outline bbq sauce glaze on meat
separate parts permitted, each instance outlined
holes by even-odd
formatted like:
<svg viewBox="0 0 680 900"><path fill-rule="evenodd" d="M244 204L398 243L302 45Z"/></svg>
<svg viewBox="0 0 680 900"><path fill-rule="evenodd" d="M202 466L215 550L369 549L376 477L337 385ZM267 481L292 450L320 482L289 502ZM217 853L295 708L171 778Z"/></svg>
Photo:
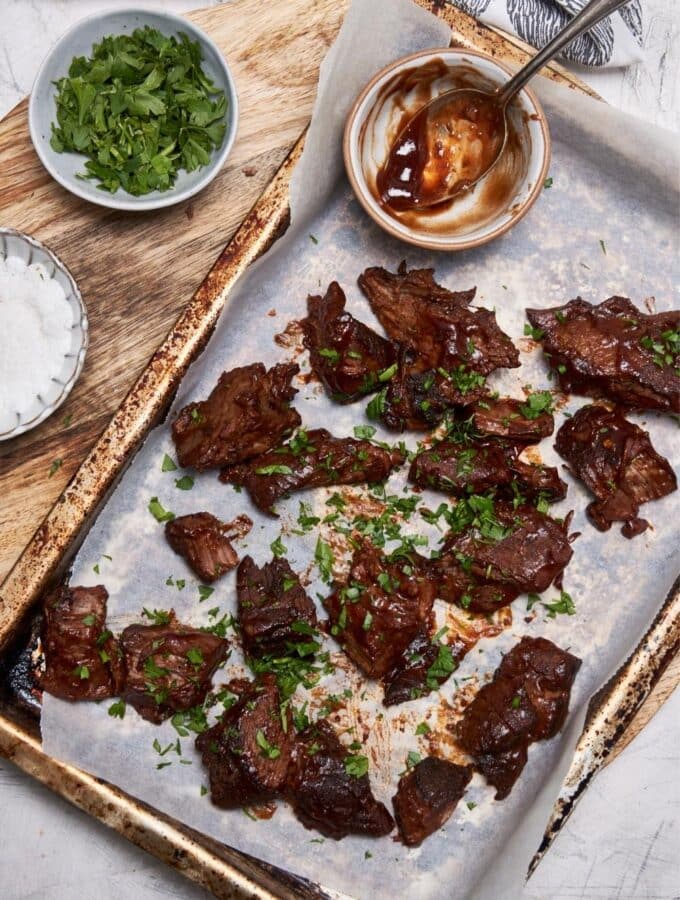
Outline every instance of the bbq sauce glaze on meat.
<svg viewBox="0 0 680 900"><path fill-rule="evenodd" d="M156 625L130 625L121 633L120 642L127 670L126 680L122 696L142 717L155 724L159 724L175 712L184 711L203 702L210 686L212 676L220 663L227 658L229 646L227 641L211 634L183 625L170 612L169 623Z"/></svg>
<svg viewBox="0 0 680 900"><path fill-rule="evenodd" d="M575 538L568 533L571 513L562 523L528 505L515 507L511 504L499 502L494 504L493 514L482 508L474 513L474 521L463 530L448 536L442 548L444 558L451 554L467 573L483 581L506 585L520 593L541 593L552 584L560 585L562 573L572 557L571 541ZM468 498L468 505L475 499Z"/></svg>
<svg viewBox="0 0 680 900"><path fill-rule="evenodd" d="M106 626L106 616L108 593L102 585L92 587L72 587L62 586L47 597L44 604L44 616L41 635L46 667L40 679L41 688L54 696L67 700L99 700L118 695L125 672L116 641Z"/></svg>
<svg viewBox="0 0 680 900"><path fill-rule="evenodd" d="M250 556L246 556L239 566L237 573L238 618L244 650L250 656L273 653L284 653L290 643L309 641L309 629L317 629L317 620L314 604L302 586L298 577L285 558L277 557L259 568Z"/></svg>
<svg viewBox="0 0 680 900"><path fill-rule="evenodd" d="M260 510L275 515L274 506L279 499L293 492L309 488L341 484L374 483L384 481L394 467L403 463L403 456L398 450L386 450L367 441L350 438L336 438L323 428L308 431L300 430L291 441L251 460L246 464L225 468L219 476L222 482L245 486L252 500Z"/></svg>
<svg viewBox="0 0 680 900"><path fill-rule="evenodd" d="M579 659L543 638L524 637L503 659L491 682L483 686L466 709L458 727L458 739L462 748L473 757L475 766L496 789L496 800L505 799L526 764L529 743L554 737L564 723L568 711L571 688L581 663Z"/></svg>
<svg viewBox="0 0 680 900"><path fill-rule="evenodd" d="M429 620L435 595L435 586L421 568L404 559L391 561L369 542L363 542L354 554L346 584L336 586L332 594L323 601L331 620L331 631L351 659L368 677L379 678L385 675L397 662L407 647Z"/></svg>
<svg viewBox="0 0 680 900"><path fill-rule="evenodd" d="M564 306L542 310L528 308L527 315L531 324L542 332L543 348L552 366L558 373L561 387L567 392L592 396L606 396L627 407L680 412L680 310L651 315L643 314L628 298L612 297L595 306L577 297Z"/></svg>
<svg viewBox="0 0 680 900"><path fill-rule="evenodd" d="M351 775L346 762L350 755L340 742L333 729L327 722L321 721L308 727L297 737L292 754L286 787L286 798L304 826L318 831L327 837L339 840L350 834L358 834L376 837L385 836L394 828L394 822L387 808L373 796L367 773L358 777Z"/></svg>
<svg viewBox="0 0 680 900"><path fill-rule="evenodd" d="M231 543L232 539L243 537L252 529L252 521L245 515L238 516L234 521L225 524L209 512L200 512L179 517L167 522L165 528L166 539L174 551L185 558L186 562L202 581L212 583L238 564L238 556Z"/></svg>
<svg viewBox="0 0 680 900"><path fill-rule="evenodd" d="M573 474L582 480L597 499L587 507L587 514L595 526L602 531L608 530L614 522L623 522L622 534L629 539L644 532L650 526L647 521L638 517L640 504L663 497L677 489L676 475L667 460L654 450L648 433L626 419L618 409L610 410L602 405L590 405L581 408L573 417L565 421L558 432L555 446L558 452L568 463Z"/></svg>
<svg viewBox="0 0 680 900"><path fill-rule="evenodd" d="M498 326L493 312L483 309L469 309L476 290L454 293L435 283L431 268L408 272L403 262L396 274L377 267L367 269L359 278L359 285L368 298L373 310L390 337L401 344L397 371L375 400L376 414L389 428L421 430L436 426L451 407L474 402L486 394L485 377L499 367L518 367L518 352L511 340Z"/></svg>
<svg viewBox="0 0 680 900"><path fill-rule="evenodd" d="M238 463L269 450L301 423L300 415L289 405L297 392L290 381L300 371L296 364L279 364L267 371L261 362L223 372L207 400L191 403L181 410L172 426L172 433L181 466L190 466L200 471Z"/></svg>
<svg viewBox="0 0 680 900"><path fill-rule="evenodd" d="M528 464L518 458L519 448L497 441L472 439L466 442L444 440L421 452L414 458L409 471L409 480L420 486L438 490L456 496L465 496L471 493L477 494L496 489L497 496L510 500L519 496L531 501L542 497L553 503L565 497L567 486L560 478L556 468L537 464Z"/></svg>
<svg viewBox="0 0 680 900"><path fill-rule="evenodd" d="M416 635L383 678L384 690L384 705L389 706L411 701L426 695L442 686L456 669L458 662L449 646L443 645L432 639L427 629L423 628Z"/></svg>
<svg viewBox="0 0 680 900"><path fill-rule="evenodd" d="M324 296L308 296L308 316L302 323L304 331L304 345L309 350L312 369L322 382L335 402L348 403L381 388L380 376L388 372L396 359L396 346L345 311L346 298L339 284L333 281Z"/></svg>
<svg viewBox="0 0 680 900"><path fill-rule="evenodd" d="M453 813L472 777L473 769L469 766L461 766L437 757L427 756L400 778L396 794L393 799L395 816L402 840L408 846L418 846L430 835L443 826Z"/></svg>
<svg viewBox="0 0 680 900"><path fill-rule="evenodd" d="M462 292L451 292L434 282L433 269L414 269L409 272L403 262L396 274L379 267L368 268L358 279L359 285L367 297L372 309L391 338L415 350L422 361L423 368L453 370L463 364L481 375L486 375L500 367L519 367L519 354L511 339L498 326L494 312L481 308L469 309L476 289Z"/></svg>
<svg viewBox="0 0 680 900"><path fill-rule="evenodd" d="M531 398L544 396L549 399L548 392L538 392L524 401L509 397L495 398L488 397L472 405L469 411L473 431L483 437L503 439L514 444L533 444L552 434L554 429L554 418L551 412L545 410L539 411L532 404Z"/></svg>
<svg viewBox="0 0 680 900"><path fill-rule="evenodd" d="M374 399L368 411L375 418L379 418L387 427L397 431L410 430L425 430L436 427L453 407L473 402L487 395L485 377L463 363L448 371L441 367L436 369L424 368L423 362L411 348L402 347L399 353L397 368L387 384Z"/></svg>
<svg viewBox="0 0 680 900"><path fill-rule="evenodd" d="M217 806L224 808L236 808L265 802L274 798L283 790L291 757L294 731L288 706L282 707L275 676L265 675L259 680L250 684L241 694L237 702L223 714L221 720L196 738L196 746L209 773L211 800Z"/></svg>

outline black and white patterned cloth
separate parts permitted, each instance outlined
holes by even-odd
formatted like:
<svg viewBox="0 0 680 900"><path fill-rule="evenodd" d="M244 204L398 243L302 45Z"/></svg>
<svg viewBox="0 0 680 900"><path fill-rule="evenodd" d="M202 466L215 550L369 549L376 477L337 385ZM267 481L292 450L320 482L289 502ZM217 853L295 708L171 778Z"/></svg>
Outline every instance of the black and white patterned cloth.
<svg viewBox="0 0 680 900"><path fill-rule="evenodd" d="M456 6L483 22L516 34L526 42L538 48L545 46L585 4L588 0L448 0ZM623 67L642 60L642 17L640 0L632 0L629 4L568 45L563 52L564 57L574 62L590 67Z"/></svg>

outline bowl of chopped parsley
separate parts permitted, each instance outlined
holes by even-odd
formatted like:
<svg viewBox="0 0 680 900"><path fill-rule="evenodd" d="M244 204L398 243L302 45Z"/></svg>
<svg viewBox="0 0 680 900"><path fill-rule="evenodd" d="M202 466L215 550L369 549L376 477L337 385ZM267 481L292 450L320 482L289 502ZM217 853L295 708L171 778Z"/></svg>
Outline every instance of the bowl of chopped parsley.
<svg viewBox="0 0 680 900"><path fill-rule="evenodd" d="M231 150L237 130L238 104L233 77L219 49L205 33L187 20L169 13L124 8L81 20L57 42L41 66L29 100L29 126L33 144L44 167L64 188L92 203L119 210L144 211L174 205L196 194L215 178Z"/></svg>

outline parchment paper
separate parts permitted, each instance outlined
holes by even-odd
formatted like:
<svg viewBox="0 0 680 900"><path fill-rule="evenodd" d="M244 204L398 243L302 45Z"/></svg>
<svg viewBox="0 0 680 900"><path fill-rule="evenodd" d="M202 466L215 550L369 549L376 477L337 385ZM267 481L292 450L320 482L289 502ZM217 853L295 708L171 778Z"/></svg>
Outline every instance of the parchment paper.
<svg viewBox="0 0 680 900"><path fill-rule="evenodd" d="M347 290L349 310L378 327L356 285L356 277L367 265L434 265L438 280L453 290L478 285L477 303L496 309L500 325L523 348L521 369L490 376L491 387L521 397L521 385L549 386L544 360L522 337L525 306L552 306L578 295L596 303L615 293L631 297L640 305L654 296L657 310L671 308L678 278L677 193L678 157L673 136L549 83L536 84L547 108L553 137L552 188L545 190L531 213L502 238L479 249L458 254L421 253L386 236L363 214L344 177L340 152L342 126L353 97L376 70L406 52L448 44L448 28L406 0L356 0L322 68L316 110L292 190L292 223L288 233L237 285L208 348L186 376L171 414L190 400L205 397L223 369L260 360L270 365L288 355L273 339L291 319L304 316L307 293L322 291L336 278ZM154 738L164 747L178 737L169 723L154 728L129 709L123 721L108 716L108 703L67 704L45 695L42 718L43 745L46 752L96 774L218 840L340 891L359 897L516 897L546 822L581 727L586 701L633 649L671 585L679 563L678 493L643 509L656 528L629 542L615 528L602 535L585 520L586 492L568 476L569 498L553 509L557 516L575 508L574 529L582 532L564 580L578 613L549 620L541 607L534 622L526 624L526 596L513 603L513 625L498 638L482 640L441 692L448 700L494 670L502 654L524 634L543 634L584 659L573 690L571 717L559 738L532 746L525 770L509 798L500 804L477 775L464 800L444 829L413 851L393 841L350 837L337 844L305 829L283 803L270 821L253 821L241 812L219 812L199 790L208 780L189 738L181 739L183 765L174 751L161 758L173 764L159 770ZM191 492L175 489L176 472L161 473L163 453L174 454L168 426L153 431L82 546L74 565L72 584L105 584L109 591L109 626L115 631L140 618L142 606L174 608L182 621L208 623L207 607L235 612L233 573L219 582L210 600L200 603L196 579L169 547L146 506L153 495L178 515L206 509L225 519L246 511L256 524L240 547L262 564L272 556L268 545L281 533L293 568L311 572L310 596L326 591L311 563L317 534L293 535L300 498L325 515L326 490L296 496L282 503L279 523L259 515L244 494L218 483L215 472L198 476ZM354 691L346 709L331 720L346 727L363 721L374 793L389 804L408 750L428 751L414 729L425 718L438 728L436 696L385 711L380 705L381 691L340 668L323 685L330 692ZM300 384L296 404L307 427L329 427L336 435L351 435L353 426L365 423L362 403L343 408L330 402L316 383ZM650 429L656 448L678 464L677 424L668 416L635 416ZM232 657L214 681L219 685L241 672L242 659L236 640ZM434 550L439 534L416 516L403 529L428 534ZM559 464L550 440L540 446L545 463ZM405 476L405 471L392 477L388 491L401 491ZM442 497L424 494L424 503L435 509ZM183 590L165 582L171 577L187 582ZM343 655L330 639L327 645L337 660ZM585 401L574 397L566 408L573 411ZM379 430L375 438L394 441L394 435ZM439 603L437 613L441 623L449 612Z"/></svg>

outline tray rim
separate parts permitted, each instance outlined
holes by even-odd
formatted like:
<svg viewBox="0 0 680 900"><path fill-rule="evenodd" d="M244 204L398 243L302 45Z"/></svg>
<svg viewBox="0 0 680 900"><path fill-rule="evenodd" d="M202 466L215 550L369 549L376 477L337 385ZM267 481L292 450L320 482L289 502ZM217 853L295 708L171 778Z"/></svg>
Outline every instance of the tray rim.
<svg viewBox="0 0 680 900"><path fill-rule="evenodd" d="M66 488L0 586L0 652L11 641L48 582L62 571L148 432L166 410L184 373L206 344L234 283L254 260L269 249L288 225L288 191L290 178L304 146L304 131L271 181L244 220ZM0 754L80 808L220 897L264 898L325 895L318 886L282 885L273 869L188 828L107 783L43 753L38 739L11 717L0 713ZM634 717L680 646L680 589L677 581L650 627L624 665L591 702L586 723L542 842L528 872L535 868L584 791ZM483 51L520 66L527 56L527 45L517 38L488 27L452 6L442 6L441 0L414 0L417 4L442 18L452 28L452 45ZM557 63L544 68L543 75L597 99L598 94Z"/></svg>

